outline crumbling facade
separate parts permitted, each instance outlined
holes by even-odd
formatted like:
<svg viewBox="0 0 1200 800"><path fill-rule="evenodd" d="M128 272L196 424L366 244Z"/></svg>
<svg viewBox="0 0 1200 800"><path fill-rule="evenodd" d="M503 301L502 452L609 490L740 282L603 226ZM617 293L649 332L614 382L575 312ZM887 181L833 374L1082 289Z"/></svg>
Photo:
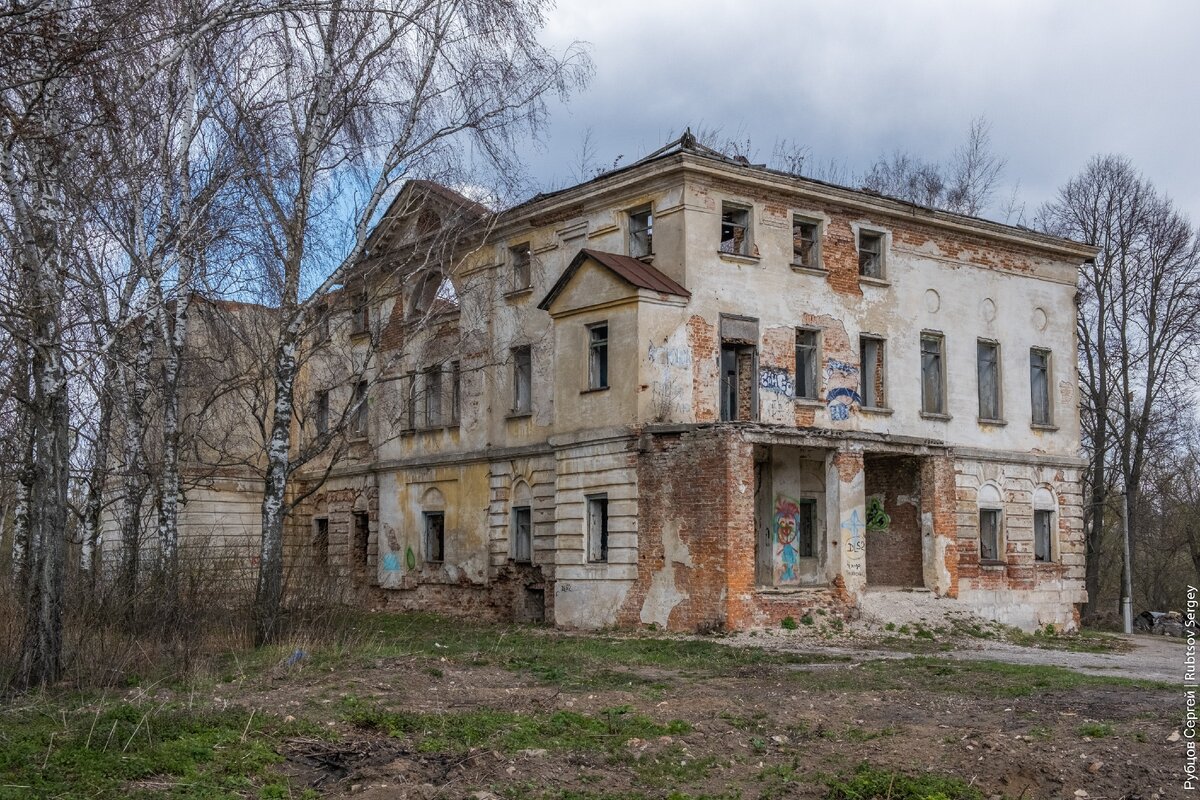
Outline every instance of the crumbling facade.
<svg viewBox="0 0 1200 800"><path fill-rule="evenodd" d="M353 348L356 335L378 346L367 388L341 386L311 371L305 384L313 396L367 391L369 402L343 459L309 469L296 490L310 492L290 526L292 560L360 587L364 601L389 609L428 609L486 618L536 620L577 628L648 625L687 630L774 625L820 608L846 615L868 591L921 591L984 617L1016 625L1074 627L1085 595L1074 302L1077 267L1095 252L1080 244L787 175L726 158L685 138L649 158L572 188L536 198L495 218L445 272L411 272L369 304L343 311L329 336ZM415 184L405 191L406 207L426 210L387 220L377 234L376 257L403 263L453 198L442 188Z"/></svg>

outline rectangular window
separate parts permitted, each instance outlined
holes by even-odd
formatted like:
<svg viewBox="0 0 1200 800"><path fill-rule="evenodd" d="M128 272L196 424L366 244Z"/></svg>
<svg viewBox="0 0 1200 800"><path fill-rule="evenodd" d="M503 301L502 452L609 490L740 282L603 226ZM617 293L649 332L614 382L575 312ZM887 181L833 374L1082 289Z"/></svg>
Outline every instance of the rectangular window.
<svg viewBox="0 0 1200 800"><path fill-rule="evenodd" d="M860 338L860 353L862 376L860 391L862 406L868 408L886 408L885 373L885 340L876 337L864 336Z"/></svg>
<svg viewBox="0 0 1200 800"><path fill-rule="evenodd" d="M329 526L327 518L313 518L313 537L312 541L313 561L315 566L323 568L328 565Z"/></svg>
<svg viewBox="0 0 1200 800"><path fill-rule="evenodd" d="M355 294L351 315L351 333L355 334L367 332L369 328L369 302L367 293L364 291Z"/></svg>
<svg viewBox="0 0 1200 800"><path fill-rule="evenodd" d="M512 265L513 287L514 291L526 289L531 287L531 247L527 242L510 248L510 257Z"/></svg>
<svg viewBox="0 0 1200 800"><path fill-rule="evenodd" d="M586 523L587 549L588 561L593 562L606 562L608 557L608 500L606 495L595 495L586 497L587 518Z"/></svg>
<svg viewBox="0 0 1200 800"><path fill-rule="evenodd" d="M1046 425L1053 424L1050 395L1050 351L1035 348L1030 350L1030 380L1031 386L1032 420L1033 424Z"/></svg>
<svg viewBox="0 0 1200 800"><path fill-rule="evenodd" d="M365 512L353 512L353 547L354 565L365 566L368 561L369 529L369 515Z"/></svg>
<svg viewBox="0 0 1200 800"><path fill-rule="evenodd" d="M801 558L811 558L816 557L815 537L816 521L816 500L806 499L798 501L798 506L801 512L798 518L799 528L796 532L796 540L797 556Z"/></svg>
<svg viewBox="0 0 1200 800"><path fill-rule="evenodd" d="M793 265L814 269L820 269L819 236L819 224L815 221L797 216L793 216Z"/></svg>
<svg viewBox="0 0 1200 800"><path fill-rule="evenodd" d="M795 397L805 399L816 400L818 396L818 381L820 357L817 330L798 328L796 332L795 353L796 358Z"/></svg>
<svg viewBox="0 0 1200 800"><path fill-rule="evenodd" d="M512 349L513 367L513 412L517 414L525 414L531 412L531 392L532 372L531 347L527 345Z"/></svg>
<svg viewBox="0 0 1200 800"><path fill-rule="evenodd" d="M982 561L996 561L1000 559L999 549L1000 543L1001 509L980 509L979 516L980 548L980 556Z"/></svg>
<svg viewBox="0 0 1200 800"><path fill-rule="evenodd" d="M930 414L945 414L944 393L943 356L944 339L941 335L922 334L920 341L921 349L922 412Z"/></svg>
<svg viewBox="0 0 1200 800"><path fill-rule="evenodd" d="M359 381L354 387L353 402L354 406L351 418L351 430L353 435L361 437L367 435L368 417L368 409L367 392L368 386L366 381Z"/></svg>
<svg viewBox="0 0 1200 800"><path fill-rule="evenodd" d="M405 376L403 385L404 389L403 406L401 410L401 416L403 423L403 430L410 431L415 430L416 420L416 384L417 378L416 373L409 373Z"/></svg>
<svg viewBox="0 0 1200 800"><path fill-rule="evenodd" d="M646 207L629 212L629 255L636 258L653 255L653 215L650 207Z"/></svg>
<svg viewBox="0 0 1200 800"><path fill-rule="evenodd" d="M530 506L517 506L512 508L512 546L513 560L517 562L530 562L532 550L531 511Z"/></svg>
<svg viewBox="0 0 1200 800"><path fill-rule="evenodd" d="M444 512L423 512L424 524L425 560L430 563L441 563L444 559Z"/></svg>
<svg viewBox="0 0 1200 800"><path fill-rule="evenodd" d="M315 404L315 424L317 433L321 435L325 434L329 431L330 400L328 391L323 390L316 393Z"/></svg>
<svg viewBox="0 0 1200 800"><path fill-rule="evenodd" d="M439 427L442 423L442 372L440 367L433 367L424 372L424 423L427 428Z"/></svg>
<svg viewBox="0 0 1200 800"><path fill-rule="evenodd" d="M721 252L747 256L751 254L750 239L750 208L732 205L727 203L722 208L720 243L719 248Z"/></svg>
<svg viewBox="0 0 1200 800"><path fill-rule="evenodd" d="M450 413L450 420L451 424L456 425L460 422L461 416L461 366L460 361L456 360L451 362Z"/></svg>
<svg viewBox="0 0 1200 800"><path fill-rule="evenodd" d="M992 341L980 340L977 343L977 363L979 418L986 420L1001 420L1001 397L999 345Z"/></svg>
<svg viewBox="0 0 1200 800"><path fill-rule="evenodd" d="M588 327L589 347L589 362L588 389L599 389L608 387L608 330L607 323L599 323Z"/></svg>
<svg viewBox="0 0 1200 800"><path fill-rule="evenodd" d="M859 231L858 237L859 270L860 276L879 279L884 278L883 250L884 237L881 233L866 231Z"/></svg>
<svg viewBox="0 0 1200 800"><path fill-rule="evenodd" d="M1036 562L1050 562L1053 558L1052 551L1053 511L1045 510L1034 510L1034 557Z"/></svg>

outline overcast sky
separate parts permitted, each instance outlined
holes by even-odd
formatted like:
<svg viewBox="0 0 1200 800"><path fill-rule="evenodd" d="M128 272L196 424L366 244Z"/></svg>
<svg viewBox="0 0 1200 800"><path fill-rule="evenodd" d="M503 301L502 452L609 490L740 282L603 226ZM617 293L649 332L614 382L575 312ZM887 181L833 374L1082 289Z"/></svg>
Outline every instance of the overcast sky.
<svg viewBox="0 0 1200 800"><path fill-rule="evenodd" d="M597 73L591 83L566 106L555 106L544 146L526 155L534 179L543 185L570 183L583 132L591 127L601 163L622 155L624 164L659 147L684 126L721 127L726 135L752 138L760 161L769 160L775 140L787 139L808 145L814 159L843 161L853 173L863 170L882 152L902 148L929 160L945 160L962 140L971 118L983 114L991 121L994 151L1007 158L1005 196L1017 181L1030 213L1095 153L1122 152L1194 218L1200 217L1200 161L1195 144L1200 123L1200 91L1194 59L1200 42L1200 2L999 2L739 2L735 0L560 0L545 33L545 42L560 49L576 39L589 42Z"/></svg>

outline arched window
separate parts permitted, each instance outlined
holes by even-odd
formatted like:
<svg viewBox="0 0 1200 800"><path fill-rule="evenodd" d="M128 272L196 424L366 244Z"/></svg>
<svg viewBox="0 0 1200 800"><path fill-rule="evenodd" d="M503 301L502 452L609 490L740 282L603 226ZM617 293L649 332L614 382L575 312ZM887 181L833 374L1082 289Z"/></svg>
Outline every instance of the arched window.
<svg viewBox="0 0 1200 800"><path fill-rule="evenodd" d="M532 529L531 496L530 488L524 480L518 480L513 487L511 496L510 533L510 551L513 561L527 563L532 561Z"/></svg>
<svg viewBox="0 0 1200 800"><path fill-rule="evenodd" d="M980 487L978 493L980 552L981 562L995 562L1003 560L1003 507L1001 491L993 484L989 483Z"/></svg>
<svg viewBox="0 0 1200 800"><path fill-rule="evenodd" d="M1047 486L1040 486L1035 489L1033 499L1034 561L1044 563L1054 562L1057 551L1057 515L1058 503L1052 489Z"/></svg>
<svg viewBox="0 0 1200 800"><path fill-rule="evenodd" d="M436 564L443 562L445 557L445 500L441 492L436 488L430 488L423 495L421 500L424 550L424 558L427 563Z"/></svg>

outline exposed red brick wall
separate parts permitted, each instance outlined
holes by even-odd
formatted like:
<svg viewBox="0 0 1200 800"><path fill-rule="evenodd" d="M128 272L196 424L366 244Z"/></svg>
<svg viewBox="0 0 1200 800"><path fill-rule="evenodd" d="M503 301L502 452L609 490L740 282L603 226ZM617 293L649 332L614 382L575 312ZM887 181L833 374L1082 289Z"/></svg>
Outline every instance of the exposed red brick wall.
<svg viewBox="0 0 1200 800"><path fill-rule="evenodd" d="M891 518L887 530L866 532L866 558L867 582L869 586L924 586L921 524L920 517L920 460L912 457L868 457L865 461L865 493L869 505L873 497L881 497L885 513Z"/></svg>
<svg viewBox="0 0 1200 800"><path fill-rule="evenodd" d="M922 513L931 513L934 538L946 541L944 566L950 576L946 595L953 598L958 596L958 582L963 561L960 557L957 541L956 494L953 460L948 456L929 456L922 459L920 479ZM976 560L973 567L979 568Z"/></svg>
<svg viewBox="0 0 1200 800"><path fill-rule="evenodd" d="M715 326L707 322L702 316L694 315L687 322L689 346L692 352L693 370L692 403L695 422L713 422L717 420L719 411L717 405L719 380L717 331Z"/></svg>

